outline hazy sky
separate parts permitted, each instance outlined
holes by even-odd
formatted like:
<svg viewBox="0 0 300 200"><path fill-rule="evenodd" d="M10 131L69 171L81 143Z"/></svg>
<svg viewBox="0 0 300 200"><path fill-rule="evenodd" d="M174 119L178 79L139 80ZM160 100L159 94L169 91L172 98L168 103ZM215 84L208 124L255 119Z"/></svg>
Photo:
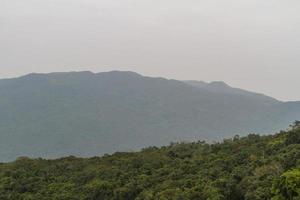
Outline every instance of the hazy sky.
<svg viewBox="0 0 300 200"><path fill-rule="evenodd" d="M152 76L159 76L178 79L193 79L209 81L216 80L222 80L234 86L264 93L282 100L300 100L300 0L294 0L0 0L0 77L12 77L34 72L41 72L90 70L96 72L114 70L129 70Z"/></svg>

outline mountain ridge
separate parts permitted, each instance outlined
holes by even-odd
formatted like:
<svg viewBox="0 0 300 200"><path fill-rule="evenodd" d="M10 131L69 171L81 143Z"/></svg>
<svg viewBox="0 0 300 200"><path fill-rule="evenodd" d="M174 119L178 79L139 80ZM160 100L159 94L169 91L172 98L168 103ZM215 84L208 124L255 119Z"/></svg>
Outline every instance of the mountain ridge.
<svg viewBox="0 0 300 200"><path fill-rule="evenodd" d="M252 96L254 95L259 96L265 98L269 98L267 99L275 101L280 102L290 102L288 101L281 101L277 99L266 95L262 93L259 93L242 89L240 88L233 87L222 81L213 81L208 83L203 81L189 80L191 81L183 81L186 83L192 86L204 89L207 89L214 92L220 92L226 94L238 94Z"/></svg>
<svg viewBox="0 0 300 200"><path fill-rule="evenodd" d="M101 72L83 71L65 71L61 72L39 73L31 73L23 75L17 77L5 78L0 78L0 81L7 81L12 80L21 79L29 77L39 76L40 77L44 76L62 75L60 76L67 75L82 75L82 74L95 76L111 74L116 74L129 75L139 77L149 78L156 79L160 79L172 81L177 81L181 82L186 83L189 85L200 88L210 88L216 87L220 90L220 85L223 89L225 88L229 89L236 90L247 93L252 93L257 95L261 95L279 102L300 102L300 99L299 101L295 100L290 101L288 100L285 101L279 100L273 97L271 97L263 93L259 93L257 92L230 86L230 85L223 81L213 81L207 82L199 80L182 80L170 79L162 77L156 76L148 76L142 75L139 73L132 71L128 71L114 70L112 71Z"/></svg>

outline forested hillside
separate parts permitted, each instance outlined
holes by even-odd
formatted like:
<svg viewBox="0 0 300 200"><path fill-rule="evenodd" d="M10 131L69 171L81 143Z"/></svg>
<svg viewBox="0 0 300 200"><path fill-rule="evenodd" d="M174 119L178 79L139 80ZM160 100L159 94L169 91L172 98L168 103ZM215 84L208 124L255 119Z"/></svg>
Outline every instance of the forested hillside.
<svg viewBox="0 0 300 200"><path fill-rule="evenodd" d="M296 122L288 131L269 136L260 136L252 133L246 137L235 136L231 139L227 139L220 143L209 144L202 142L172 144L161 148L149 147L137 153L117 153L101 157L85 158L70 157L54 160L20 158L14 162L0 165L0 200L7 200L129 200L133 199L142 200L267 200L300 200L300 122Z"/></svg>
<svg viewBox="0 0 300 200"><path fill-rule="evenodd" d="M271 133L287 128L291 122L300 118L300 102L282 102L264 95L233 88L221 82L206 83L192 82L187 82L157 78L146 77L133 72L122 72L115 71L104 73L78 72L42 74L32 74L18 78L0 80L0 161L11 161L20 156L56 158L72 155L83 157L88 157L121 151L139 150L146 146L163 146L171 142L204 140L213 141L218 141L236 134L245 135L249 133Z"/></svg>

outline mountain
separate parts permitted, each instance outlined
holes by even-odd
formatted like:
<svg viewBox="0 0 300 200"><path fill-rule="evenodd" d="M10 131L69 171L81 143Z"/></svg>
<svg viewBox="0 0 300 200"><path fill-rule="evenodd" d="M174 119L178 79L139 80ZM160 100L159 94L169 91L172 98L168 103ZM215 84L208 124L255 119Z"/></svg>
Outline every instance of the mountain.
<svg viewBox="0 0 300 200"><path fill-rule="evenodd" d="M146 77L133 72L124 72L115 71L106 73L77 72L42 74L31 74L18 78L0 80L0 161L12 160L20 156L53 158L70 155L81 156L92 156L119 151L130 151L153 145L159 146L168 144L173 141L218 140L238 134L244 135L251 132L262 133L269 133L287 128L290 123L300 118L300 102L282 102L267 96L232 88L221 82L206 84L202 87L183 81Z"/></svg>
<svg viewBox="0 0 300 200"><path fill-rule="evenodd" d="M271 97L265 96L267 95L251 92L242 89L236 88L234 88L228 85L224 82L220 81L216 81L209 83L208 83L201 81L197 81L191 80L193 81L183 81L186 83L190 85L201 89L205 89L211 92L219 93L223 94L227 94L238 95L244 96L248 98L253 98L258 99L262 101L269 101L278 102L277 100Z"/></svg>
<svg viewBox="0 0 300 200"><path fill-rule="evenodd" d="M300 198L300 126L298 125L285 132L268 136L260 136L252 133L246 137L235 137L231 139L227 139L220 143L208 144L204 142L184 143L176 143L159 148L155 147L146 148L139 152L131 153L118 152L112 155L106 155L102 157L83 158L69 157L53 160L21 158L12 163L0 164L0 200L7 200L50 200L54 199L91 200L207 200L296 200Z"/></svg>

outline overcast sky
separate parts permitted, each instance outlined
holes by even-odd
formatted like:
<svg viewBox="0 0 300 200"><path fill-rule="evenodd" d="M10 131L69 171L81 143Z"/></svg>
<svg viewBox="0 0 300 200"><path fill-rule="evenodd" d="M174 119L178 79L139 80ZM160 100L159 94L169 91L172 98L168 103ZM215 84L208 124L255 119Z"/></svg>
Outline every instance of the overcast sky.
<svg viewBox="0 0 300 200"><path fill-rule="evenodd" d="M177 79L193 79L209 81L222 80L234 86L264 93L282 100L300 100L300 0L294 0L0 0L0 78L12 77L34 72L71 71L89 70L96 72L114 70L126 70L135 71L150 76L159 76Z"/></svg>

